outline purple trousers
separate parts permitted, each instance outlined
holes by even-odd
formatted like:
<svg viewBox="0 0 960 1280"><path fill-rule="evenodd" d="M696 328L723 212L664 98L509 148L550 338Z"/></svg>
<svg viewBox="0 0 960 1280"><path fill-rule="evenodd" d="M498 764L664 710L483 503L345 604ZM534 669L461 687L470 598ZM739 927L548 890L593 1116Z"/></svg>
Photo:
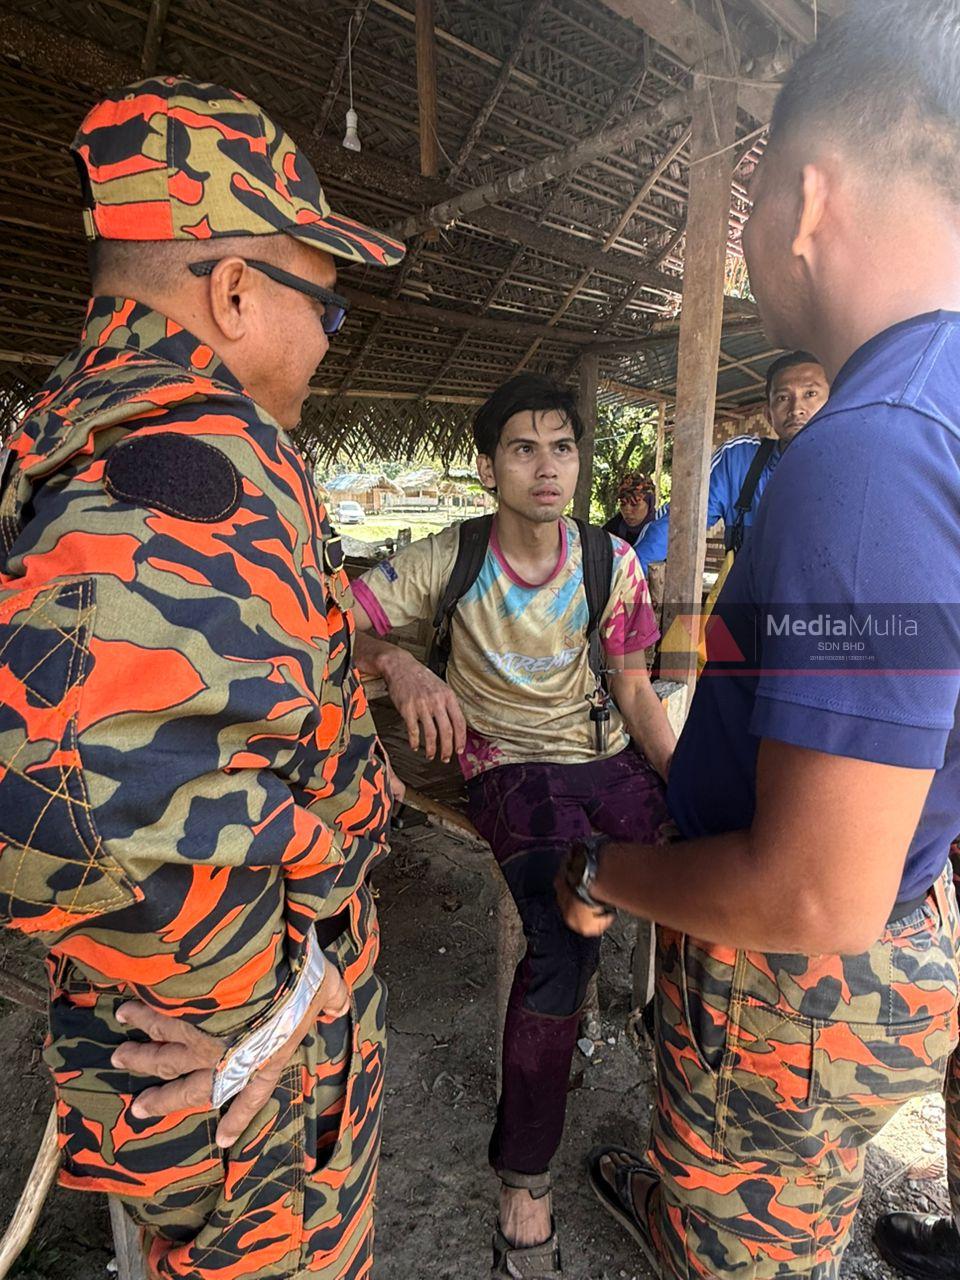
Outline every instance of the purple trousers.
<svg viewBox="0 0 960 1280"><path fill-rule="evenodd" d="M581 764L527 763L494 767L468 782L469 814L478 831L489 842L520 913L527 949L515 972L504 1028L501 1093L488 1156L494 1169L534 1174L546 1171L562 1137L570 1068L582 1004L599 959L600 939L584 938L565 927L555 896L553 880L573 840L597 832L622 840L653 843L666 816L663 783L644 759L631 748L613 757Z"/></svg>

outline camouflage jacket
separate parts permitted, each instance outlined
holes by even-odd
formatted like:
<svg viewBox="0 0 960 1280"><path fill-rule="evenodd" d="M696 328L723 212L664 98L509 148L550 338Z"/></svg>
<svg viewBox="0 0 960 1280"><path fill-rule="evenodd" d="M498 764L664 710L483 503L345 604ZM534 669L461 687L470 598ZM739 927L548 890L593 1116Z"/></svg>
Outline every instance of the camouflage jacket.
<svg viewBox="0 0 960 1280"><path fill-rule="evenodd" d="M79 347L58 366L34 400L12 441L0 501L3 573L0 582L0 913L8 925L38 936L51 953L55 987L75 1009L120 992L231 1037L258 1020L293 979L314 921L350 908L350 923L372 962L377 933L363 875L384 846L388 804L382 756L362 689L352 665L349 590L300 455L212 351L172 321L129 299L94 298Z"/></svg>

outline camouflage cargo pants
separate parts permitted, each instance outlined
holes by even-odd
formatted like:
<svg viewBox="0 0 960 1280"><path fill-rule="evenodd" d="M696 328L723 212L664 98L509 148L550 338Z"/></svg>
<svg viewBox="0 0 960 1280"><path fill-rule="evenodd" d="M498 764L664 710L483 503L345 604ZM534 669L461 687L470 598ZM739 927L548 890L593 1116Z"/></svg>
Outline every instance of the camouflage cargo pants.
<svg viewBox="0 0 960 1280"><path fill-rule="evenodd" d="M142 1230L152 1272L162 1280L359 1280L372 1275L373 1207L379 1151L385 1040L384 992L372 968L376 945L376 927L361 947L348 932L325 950L337 960L353 992L350 1014L335 1020L321 1020L286 1069L271 1099L228 1153L214 1145L215 1113L189 1110L158 1120L136 1120L128 1108L145 1081L117 1080L115 1071L63 1069L88 1057L101 1062L129 1033L112 1018L119 997L99 995L91 1005L77 989L57 994L57 1024L64 1030L70 1021L62 1002L71 999L78 1038L54 1040L46 1052L57 1084L63 1184L82 1190L99 1190L118 1195Z"/></svg>
<svg viewBox="0 0 960 1280"><path fill-rule="evenodd" d="M806 957L745 952L706 944L664 930L659 941L657 993L658 1104L649 1156L662 1179L649 1204L651 1226L667 1277L736 1277L740 1280L780 1280L800 1276L835 1280L861 1192L866 1145L907 1099L942 1087L947 1062L957 1042L957 906L952 884L943 876L920 909L891 925L871 951L860 955Z"/></svg>

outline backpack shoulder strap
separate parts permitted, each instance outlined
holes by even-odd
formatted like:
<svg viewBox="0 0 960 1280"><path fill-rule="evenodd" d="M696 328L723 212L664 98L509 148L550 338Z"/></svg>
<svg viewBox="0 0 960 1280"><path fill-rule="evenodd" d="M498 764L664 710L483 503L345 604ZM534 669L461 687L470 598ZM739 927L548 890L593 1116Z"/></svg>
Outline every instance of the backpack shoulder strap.
<svg viewBox="0 0 960 1280"><path fill-rule="evenodd" d="M600 621L609 600L614 557L612 536L605 530L577 518L576 523L581 540L583 569L583 584L588 607L587 637L589 648L589 661L592 672L603 680L604 665L599 632Z"/></svg>
<svg viewBox="0 0 960 1280"><path fill-rule="evenodd" d="M428 668L444 678L451 648L451 629L452 619L460 600L473 585L480 573L488 547L493 517L488 515L469 519L460 525L457 555L449 578L441 594L433 621L434 634L427 660Z"/></svg>
<svg viewBox="0 0 960 1280"><path fill-rule="evenodd" d="M728 550L733 550L735 555L740 551L743 541L745 516L752 508L760 477L767 465L777 443L773 438L765 437L761 441L745 477L735 504L737 518L725 540Z"/></svg>

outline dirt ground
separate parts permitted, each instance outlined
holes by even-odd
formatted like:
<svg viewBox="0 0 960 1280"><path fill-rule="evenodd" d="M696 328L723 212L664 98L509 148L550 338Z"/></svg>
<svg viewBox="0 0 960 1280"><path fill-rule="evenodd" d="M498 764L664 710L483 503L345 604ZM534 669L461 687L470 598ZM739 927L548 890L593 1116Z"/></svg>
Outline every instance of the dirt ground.
<svg viewBox="0 0 960 1280"><path fill-rule="evenodd" d="M376 873L384 941L381 971L389 985L390 1050L380 1191L376 1280L480 1280L489 1274L489 1246L496 1184L485 1163L485 1149L494 1103L494 946L496 885L487 853L427 826L398 833L392 856ZM598 1207L581 1174L583 1155L595 1142L615 1140L641 1146L648 1126L652 1093L648 1066L624 1032L630 1001L630 931L618 923L605 944L600 983L603 1035L590 1059L578 1052L572 1075L566 1135L555 1170L555 1207L569 1280L647 1280L650 1275L631 1242ZM883 1133L868 1158L867 1193L842 1271L843 1280L897 1280L872 1249L868 1236L876 1213L888 1208L946 1210L941 1102L932 1096L903 1111ZM39 1054L43 1020L0 1001L0 1113L6 1148L0 1179L0 1216L5 1224L32 1162L52 1097ZM104 1198L55 1190L14 1274L28 1280L104 1280L112 1252ZM40 981L40 964L19 940L6 939L0 964Z"/></svg>

